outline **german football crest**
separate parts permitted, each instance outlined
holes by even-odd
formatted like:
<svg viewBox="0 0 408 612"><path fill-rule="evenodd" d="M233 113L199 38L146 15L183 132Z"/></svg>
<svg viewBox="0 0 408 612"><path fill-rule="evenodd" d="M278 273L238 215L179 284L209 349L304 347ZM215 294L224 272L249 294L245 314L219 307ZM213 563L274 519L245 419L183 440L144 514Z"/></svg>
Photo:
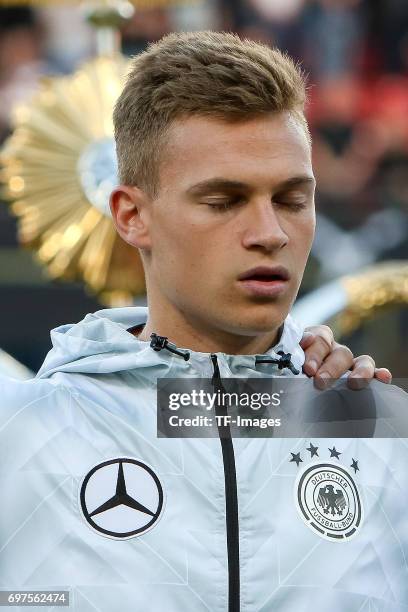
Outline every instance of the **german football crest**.
<svg viewBox="0 0 408 612"><path fill-rule="evenodd" d="M341 542L348 541L357 534L362 524L363 516L363 509L359 492L354 477L349 470L339 464L329 460L321 461L316 460L304 467L299 473L296 480L294 492L295 496L295 504L301 518L311 530L326 540ZM359 468L357 462L353 458L353 466L356 472Z"/></svg>

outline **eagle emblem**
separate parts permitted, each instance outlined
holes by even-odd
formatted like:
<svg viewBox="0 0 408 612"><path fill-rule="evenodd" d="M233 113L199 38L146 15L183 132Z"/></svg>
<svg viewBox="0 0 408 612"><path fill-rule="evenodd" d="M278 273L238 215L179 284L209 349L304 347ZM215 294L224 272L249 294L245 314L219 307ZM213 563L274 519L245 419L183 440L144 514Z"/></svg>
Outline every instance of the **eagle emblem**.
<svg viewBox="0 0 408 612"><path fill-rule="evenodd" d="M318 496L318 503L323 509L324 513L327 514L331 513L333 516L337 514L342 515L344 510L346 506L346 500L342 491L338 489L335 491L333 485L327 485L320 488Z"/></svg>

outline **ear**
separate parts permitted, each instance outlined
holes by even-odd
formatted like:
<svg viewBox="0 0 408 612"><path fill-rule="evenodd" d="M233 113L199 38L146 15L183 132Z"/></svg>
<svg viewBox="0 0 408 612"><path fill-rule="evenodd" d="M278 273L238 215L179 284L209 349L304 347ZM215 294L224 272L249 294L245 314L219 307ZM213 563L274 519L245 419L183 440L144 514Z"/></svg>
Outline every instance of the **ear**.
<svg viewBox="0 0 408 612"><path fill-rule="evenodd" d="M117 230L122 239L131 245L141 249L149 249L151 245L149 229L150 213L151 202L147 195L140 189L134 186L120 185L113 190L110 197L110 208L113 220Z"/></svg>

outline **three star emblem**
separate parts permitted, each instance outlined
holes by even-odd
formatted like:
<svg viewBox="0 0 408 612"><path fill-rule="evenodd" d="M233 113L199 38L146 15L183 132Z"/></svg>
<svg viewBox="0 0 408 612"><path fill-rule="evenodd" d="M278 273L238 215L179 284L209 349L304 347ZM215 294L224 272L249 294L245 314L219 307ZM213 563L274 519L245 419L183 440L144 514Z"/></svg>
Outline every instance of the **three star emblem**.
<svg viewBox="0 0 408 612"><path fill-rule="evenodd" d="M133 458L121 457L102 462L93 467L84 478L80 487L79 500L82 515L90 527L101 535L117 539L125 539L137 536L151 529L161 516L164 502L164 494L162 485L158 476L150 466L143 462Z"/></svg>

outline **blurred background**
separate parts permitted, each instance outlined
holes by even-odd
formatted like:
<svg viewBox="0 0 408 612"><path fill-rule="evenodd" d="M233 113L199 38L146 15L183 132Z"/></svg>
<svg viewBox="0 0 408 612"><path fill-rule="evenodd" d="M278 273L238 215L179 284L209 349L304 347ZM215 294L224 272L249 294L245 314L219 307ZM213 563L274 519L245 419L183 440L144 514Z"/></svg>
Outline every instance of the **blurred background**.
<svg viewBox="0 0 408 612"><path fill-rule="evenodd" d="M408 312L403 303L408 292L407 274L401 274L401 267L408 259L408 3L404 0L198 0L193 4L163 5L136 9L133 17L121 26L122 53L132 56L170 31L209 29L234 31L243 36L277 46L301 62L310 79L308 115L312 131L314 167L318 185L317 199L318 231L298 302L299 315L307 322L330 322L335 326L338 339L348 344L355 354L370 353L379 365L389 367L397 378L407 375ZM0 347L35 373L50 347L49 330L57 325L79 321L87 313L107 306L102 296L85 286L79 278L64 282L52 277L29 249L20 245L18 221L5 196L0 206ZM0 8L0 141L5 143L13 131L12 112L18 103L29 102L40 86L41 78L72 74L97 53L98 44L95 29L85 20L83 8L77 4L6 5L4 1ZM349 288L365 314L354 321L336 318L346 307L344 288L338 281L345 275L356 275ZM374 290L381 294L375 305L370 298ZM142 292L135 299L135 304L146 304ZM398 263L382 269L381 263L390 261ZM371 266L377 276L363 272ZM357 294L364 285L365 295Z"/></svg>

